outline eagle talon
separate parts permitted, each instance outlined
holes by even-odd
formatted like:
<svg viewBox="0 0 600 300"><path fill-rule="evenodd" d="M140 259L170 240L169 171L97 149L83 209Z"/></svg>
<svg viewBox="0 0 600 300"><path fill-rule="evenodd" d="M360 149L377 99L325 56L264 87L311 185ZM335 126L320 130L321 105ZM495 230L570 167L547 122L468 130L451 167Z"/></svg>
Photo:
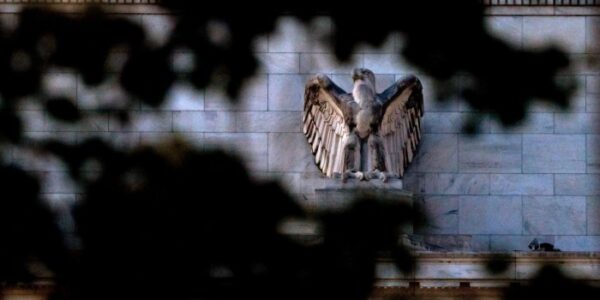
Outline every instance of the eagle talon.
<svg viewBox="0 0 600 300"><path fill-rule="evenodd" d="M387 183L389 178L389 174L385 172L380 171L377 169L374 170L367 173L367 178L370 179L380 179L383 183Z"/></svg>
<svg viewBox="0 0 600 300"><path fill-rule="evenodd" d="M363 172L357 171L347 171L342 174L342 182L345 183L347 182L348 178L354 178L359 180L357 181L368 180Z"/></svg>

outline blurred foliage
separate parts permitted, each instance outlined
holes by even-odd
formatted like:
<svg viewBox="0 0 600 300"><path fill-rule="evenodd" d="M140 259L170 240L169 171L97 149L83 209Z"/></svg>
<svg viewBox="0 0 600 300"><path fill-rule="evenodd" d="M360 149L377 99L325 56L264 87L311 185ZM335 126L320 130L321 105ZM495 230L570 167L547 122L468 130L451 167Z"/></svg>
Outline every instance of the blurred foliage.
<svg viewBox="0 0 600 300"><path fill-rule="evenodd" d="M114 298L212 299L261 298L312 299L325 298L366 299L373 285L375 260L382 251L393 257L401 270L407 271L414 267L410 254L398 242L398 226L412 222L416 214L407 206L364 199L342 213L315 217L323 228L322 239L315 243L301 243L276 230L286 219L310 217L276 184L255 182L237 159L220 152L202 152L177 142L131 150L122 149L93 136L71 144L54 138L35 140L23 133L26 125L18 110L28 100L40 105L53 120L81 125L99 113L113 112L126 126L130 109L139 103L160 109L172 84L185 81L202 90L211 85L222 87L234 102L247 79L255 74L258 64L252 49L255 38L271 33L280 15L293 15L306 24L318 15L331 15L333 29L328 40L339 60L347 60L359 44L381 45L390 34L400 32L406 41L402 53L407 61L443 84L460 77L470 83L457 90L471 106L491 113L507 124L521 119L532 100L537 97L566 108L569 91L556 83L556 74L568 65L567 55L555 49L528 50L514 49L484 30L482 8L477 1L438 1L434 12L427 1L404 2L401 9L382 9L376 5L354 4L340 11L337 5L296 3L284 7L262 6L250 12L222 2L212 3L210 9L200 1L163 1L163 8L174 14L175 28L165 44L153 45L139 23L91 7L81 14L69 14L26 6L14 31L0 28L0 146L2 151L29 151L49 153L63 162L83 193L74 212L79 248L69 248L53 214L39 194L42 181L2 157L0 175L3 194L0 200L0 282L28 282L37 278L30 267L31 260L41 261L52 273L58 285L53 299L93 299ZM118 103L100 103L96 110L81 110L72 96L55 96L42 85L45 74L55 69L78 73L87 87L100 86L118 76L117 85L127 93ZM177 73L171 64L175 51L190 50L194 59L189 72ZM128 53L121 71L116 75L107 67L110 55L118 50ZM209 28L219 28L222 36L215 38ZM95 176L89 176L89 165L95 166Z"/></svg>

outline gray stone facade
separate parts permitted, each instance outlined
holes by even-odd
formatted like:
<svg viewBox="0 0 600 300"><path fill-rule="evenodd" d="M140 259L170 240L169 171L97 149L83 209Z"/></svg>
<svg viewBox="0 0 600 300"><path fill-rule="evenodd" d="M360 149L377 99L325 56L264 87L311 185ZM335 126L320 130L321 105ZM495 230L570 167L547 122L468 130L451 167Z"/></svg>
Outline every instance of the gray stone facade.
<svg viewBox="0 0 600 300"><path fill-rule="evenodd" d="M429 227L420 230L429 240L449 249L474 250L526 250L528 242L535 237L555 243L562 250L600 251L600 114L600 68L587 64L588 59L600 56L600 49L594 29L600 22L600 17L578 13L572 15L548 13L543 9L528 8L522 15L504 15L499 11L486 17L489 28L518 48L555 44L566 50L574 60L574 67L563 74L580 82L580 88L567 111L539 103L529 108L527 121L513 128L504 128L495 120L484 116L478 136L462 133L462 122L477 113L455 97L442 103L435 101L433 82L396 55L402 44L402 38L395 36L379 49L364 47L357 50L350 63L341 65L334 62L331 52L319 42L318 35L331 27L327 18L319 18L306 30L291 18L280 18L276 33L256 41L255 51L262 64L259 75L246 86L238 106L228 104L221 93L213 90L196 91L187 86L175 85L165 107L160 110L151 110L140 105L133 114L133 127L122 128L112 114L101 115L91 122L75 127L52 121L38 106L24 104L20 111L27 121L26 134L32 137L56 136L75 142L86 136L96 135L123 147L132 147L142 143L153 143L165 137L181 136L202 148L223 146L246 159L247 165L258 178L278 180L305 205L314 205L315 189L326 187L331 180L324 177L316 167L301 127L304 85L307 77L317 72L326 73L347 90L351 85L350 72L355 67L369 68L376 73L379 91L407 73L414 73L423 79L425 99L424 134L417 158L409 168L404 180L404 187L422 196L432 221ZM69 181L65 166L50 159L32 160L33 154L8 151L5 155L45 179L44 194L50 199L77 199L79 190ZM117 97L121 91L105 87L91 89L83 84L78 75L58 70L46 76L45 86L60 93L75 95L81 108L93 110L98 102ZM155 24L169 24L167 16L153 14L127 16L155 30L151 38L159 44L170 27ZM14 23L16 15L4 12L0 17L3 22ZM111 63L118 72L120 57L117 53ZM185 55L173 59L185 67Z"/></svg>

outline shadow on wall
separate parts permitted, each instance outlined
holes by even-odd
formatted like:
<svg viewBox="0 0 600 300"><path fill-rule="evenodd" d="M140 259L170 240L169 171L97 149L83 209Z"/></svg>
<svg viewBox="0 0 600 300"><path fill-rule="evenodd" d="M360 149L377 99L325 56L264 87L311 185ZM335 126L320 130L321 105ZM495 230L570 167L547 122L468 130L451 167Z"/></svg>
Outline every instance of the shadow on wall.
<svg viewBox="0 0 600 300"><path fill-rule="evenodd" d="M0 137L4 156L29 151L59 158L68 175L76 182L83 196L74 211L77 248L66 248L64 234L58 229L56 220L41 199L39 191L46 184L4 158L0 167L3 196L0 202L0 282L30 282L51 274L56 282L53 299L101 299L113 296L180 299L199 298L287 298L296 299L327 298L364 299L369 295L374 278L374 261L381 251L395 259L399 268L406 272L413 267L410 254L397 243L399 225L413 221L416 214L407 207L365 200L340 215L307 216L279 186L253 181L237 159L220 152L201 152L181 142L173 141L131 150L118 148L97 137L79 136L71 142L29 133L20 109L29 102L43 110L50 118L66 124L86 124L100 115L110 115L111 120L128 127L138 104L160 109L171 85L183 81L201 90L211 85L222 88L235 100L246 79L255 74L257 63L251 48L256 37L272 32L277 17L285 13L307 22L317 14L331 15L335 27L330 41L339 59L347 59L360 41L379 46L391 32L403 32L407 41L402 53L407 60L443 83L460 74L469 77L471 84L460 91L467 102L494 115L507 124L522 118L531 98L540 97L564 107L568 104L568 90L556 85L552 78L569 63L567 57L555 48L532 52L517 50L487 34L482 25L482 10L477 0L441 5L437 16L421 0L404 5L409 14L399 19L395 11L361 7L347 14L326 5L315 10L301 5L267 9L253 14L232 11L230 7L216 7L210 12L198 3L187 1L163 1L164 9L178 13L173 33L159 46L150 43L140 25L122 18L109 17L95 7L77 15L26 7L14 31L3 29L0 35ZM72 96L49 94L42 83L44 74L55 69L77 72L86 86L97 86L112 82L124 92L111 101L99 101L93 110L83 110ZM313 219L322 227L322 239L295 241L277 230L288 218ZM188 49L194 58L185 72L175 72L170 60L178 49ZM125 62L117 76L106 69L109 56L117 49L126 50ZM218 38L206 30L215 26L223 33ZM481 58L483 52L497 59ZM359 23L353 15L363 15Z"/></svg>

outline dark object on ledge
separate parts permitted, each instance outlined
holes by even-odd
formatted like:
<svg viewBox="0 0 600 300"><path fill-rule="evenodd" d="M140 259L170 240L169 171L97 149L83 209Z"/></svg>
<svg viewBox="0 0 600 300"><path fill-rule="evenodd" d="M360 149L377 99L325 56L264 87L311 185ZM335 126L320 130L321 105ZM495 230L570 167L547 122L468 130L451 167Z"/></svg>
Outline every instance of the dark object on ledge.
<svg viewBox="0 0 600 300"><path fill-rule="evenodd" d="M554 245L550 243L539 243L536 237L529 243L528 247L534 251L548 251L555 252L562 251L559 249L554 247Z"/></svg>

